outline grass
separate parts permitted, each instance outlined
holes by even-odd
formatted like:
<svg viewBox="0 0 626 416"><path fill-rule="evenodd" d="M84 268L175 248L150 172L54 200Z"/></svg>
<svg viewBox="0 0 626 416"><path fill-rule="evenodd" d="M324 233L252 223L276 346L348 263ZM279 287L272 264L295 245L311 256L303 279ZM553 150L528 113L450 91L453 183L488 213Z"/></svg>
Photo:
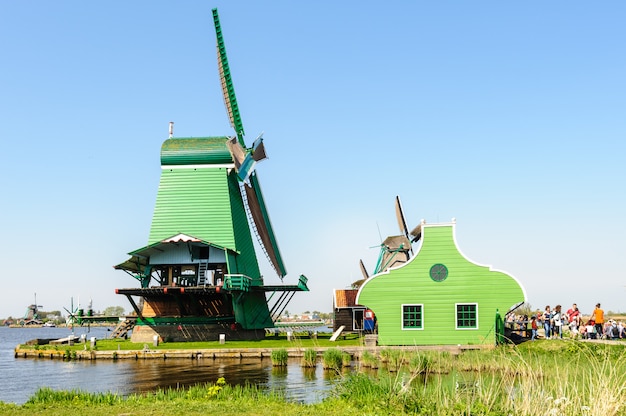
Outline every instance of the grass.
<svg viewBox="0 0 626 416"><path fill-rule="evenodd" d="M493 416L570 415L603 416L626 415L626 407L623 398L626 393L626 352L622 343L605 344L570 341L536 341L517 346L504 346L489 350L467 351L457 356L444 352L424 351L381 350L380 356L363 354L361 361L370 361L378 370L363 366L362 370L340 373L338 382L329 397L318 403L306 405L287 401L283 396L251 386L230 386L226 383L206 384L183 389L167 389L148 394L123 397L108 393L60 392L41 388L25 405L0 404L0 413L15 416L30 414L50 415L87 412L94 416L109 414L192 415L217 412L221 415L247 414L318 415L336 414L349 415L405 414L424 415L486 415ZM338 347L326 351L334 366L341 366L343 353Z"/></svg>
<svg viewBox="0 0 626 416"><path fill-rule="evenodd" d="M310 336L306 333L296 333L291 341L287 341L286 335L270 336L258 341L228 341L222 345L217 341L187 342L162 342L157 346L153 346L152 343L147 344L150 350L168 350L223 349L276 348L285 348L286 346L300 348L360 346L363 342L357 334L349 334L344 338L340 338L333 342L329 340L332 334L326 333L319 333L316 338ZM114 351L118 350L129 351L143 351L146 343L134 343L129 340L117 339L98 339L95 349L99 351ZM89 344L78 343L72 346L63 345L59 346L44 345L36 346L22 344L19 348L32 349L44 352L49 350L76 351L90 348Z"/></svg>
<svg viewBox="0 0 626 416"><path fill-rule="evenodd" d="M305 350L303 356L301 360L301 367L308 368L315 368L317 364L317 354L316 350L310 348Z"/></svg>
<svg viewBox="0 0 626 416"><path fill-rule="evenodd" d="M271 358L272 364L275 367L283 367L287 366L288 362L288 353L286 349L280 348L282 349L276 349L272 350L271 354Z"/></svg>
<svg viewBox="0 0 626 416"><path fill-rule="evenodd" d="M343 353L340 349L336 348L331 348L324 351L322 356L322 360L323 368L328 369L340 370L342 368L344 360L343 357Z"/></svg>

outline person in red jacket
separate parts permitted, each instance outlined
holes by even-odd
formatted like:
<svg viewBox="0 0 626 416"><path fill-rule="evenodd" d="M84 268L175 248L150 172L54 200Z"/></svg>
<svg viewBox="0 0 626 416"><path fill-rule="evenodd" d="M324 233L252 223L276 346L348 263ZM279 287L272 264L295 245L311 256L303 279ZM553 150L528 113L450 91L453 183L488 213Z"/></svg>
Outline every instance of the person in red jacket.
<svg viewBox="0 0 626 416"><path fill-rule="evenodd" d="M566 312L566 317L568 325L570 329L571 338L575 338L579 332L580 320L580 313L578 308L576 304L573 304L571 308Z"/></svg>
<svg viewBox="0 0 626 416"><path fill-rule="evenodd" d="M538 326L537 319L537 318L534 314L531 318L531 333L532 333L531 337L531 341L533 341L536 339L537 335Z"/></svg>

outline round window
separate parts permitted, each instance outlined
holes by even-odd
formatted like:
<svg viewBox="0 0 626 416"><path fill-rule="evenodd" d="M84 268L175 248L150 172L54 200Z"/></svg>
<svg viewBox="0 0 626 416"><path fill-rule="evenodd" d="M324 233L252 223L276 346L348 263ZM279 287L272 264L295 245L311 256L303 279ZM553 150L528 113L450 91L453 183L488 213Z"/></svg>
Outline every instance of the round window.
<svg viewBox="0 0 626 416"><path fill-rule="evenodd" d="M448 271L445 265L441 264L436 264L431 267L430 272L430 276L432 280L439 282L444 281L447 277L448 275Z"/></svg>

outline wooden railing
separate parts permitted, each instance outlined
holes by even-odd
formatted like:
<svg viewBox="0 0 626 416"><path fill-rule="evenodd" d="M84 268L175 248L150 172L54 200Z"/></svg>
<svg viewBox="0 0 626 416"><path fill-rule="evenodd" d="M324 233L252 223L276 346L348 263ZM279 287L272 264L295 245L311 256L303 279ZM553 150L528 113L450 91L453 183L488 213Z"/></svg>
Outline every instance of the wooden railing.
<svg viewBox="0 0 626 416"><path fill-rule="evenodd" d="M234 290L245 291L245 292L249 291L252 284L252 278L245 275L237 274L228 274L224 276L224 288L228 290Z"/></svg>

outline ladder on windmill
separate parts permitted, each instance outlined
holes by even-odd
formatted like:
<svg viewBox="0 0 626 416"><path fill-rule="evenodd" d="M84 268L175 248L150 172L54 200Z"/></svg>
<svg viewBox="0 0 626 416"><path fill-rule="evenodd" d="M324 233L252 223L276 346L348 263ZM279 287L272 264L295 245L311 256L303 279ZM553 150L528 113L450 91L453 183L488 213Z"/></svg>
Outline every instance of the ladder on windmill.
<svg viewBox="0 0 626 416"><path fill-rule="evenodd" d="M134 327L136 323L136 318L127 318L120 322L114 330L110 338L121 338L126 336Z"/></svg>
<svg viewBox="0 0 626 416"><path fill-rule="evenodd" d="M211 282L207 280L208 268L208 262L204 262L199 264L198 277L197 285L200 286L205 286L208 284L206 283L211 284Z"/></svg>

